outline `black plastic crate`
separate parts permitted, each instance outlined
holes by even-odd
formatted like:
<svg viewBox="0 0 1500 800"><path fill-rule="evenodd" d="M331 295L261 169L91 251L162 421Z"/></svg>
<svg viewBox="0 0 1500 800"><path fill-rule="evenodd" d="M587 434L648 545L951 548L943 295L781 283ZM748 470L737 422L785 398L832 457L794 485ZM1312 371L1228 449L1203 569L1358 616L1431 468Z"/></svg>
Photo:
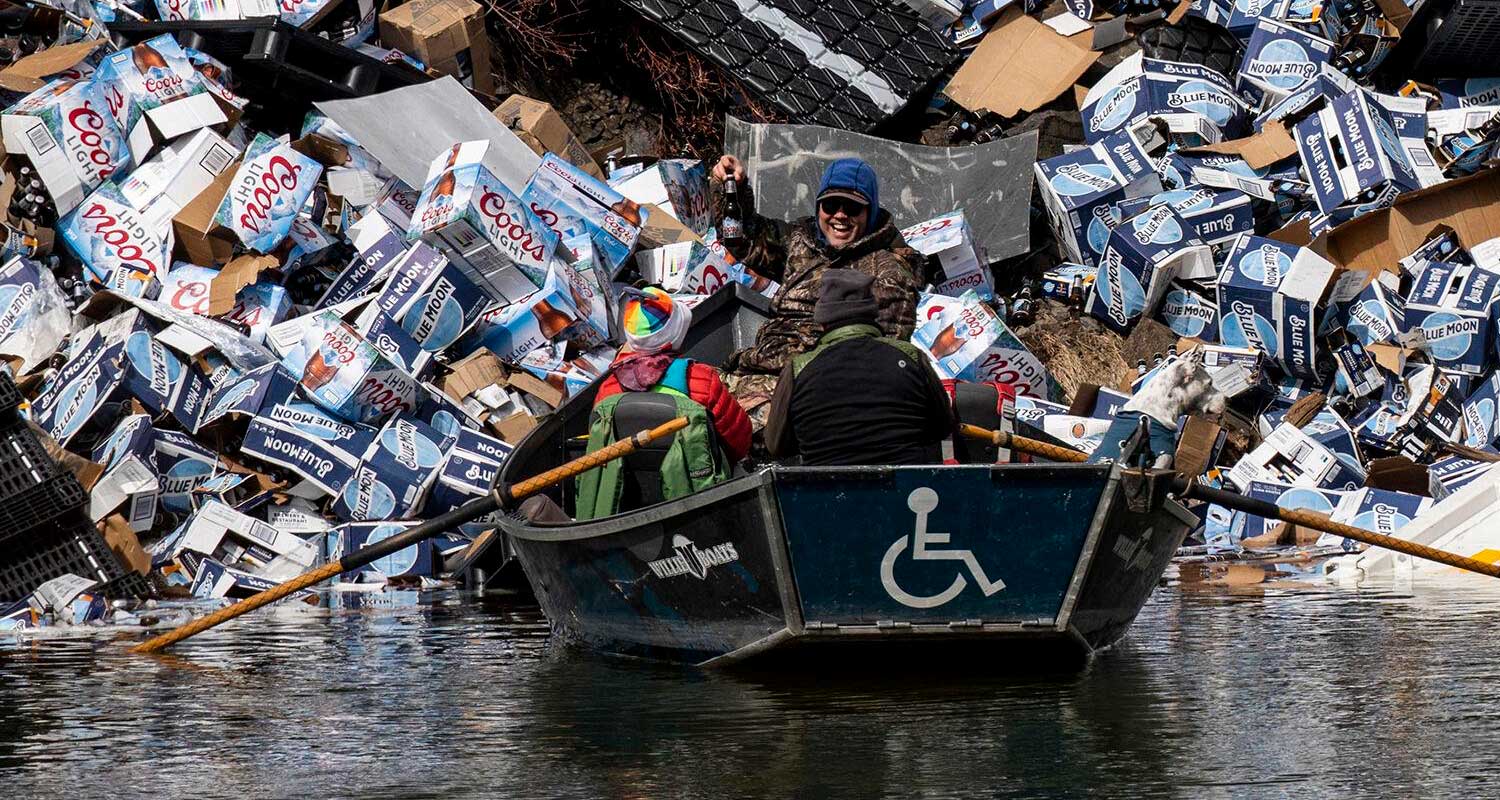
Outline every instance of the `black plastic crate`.
<svg viewBox="0 0 1500 800"><path fill-rule="evenodd" d="M91 522L81 516L74 521L29 535L16 537L0 543L0 602L9 602L23 599L48 580L70 573L106 584L104 594L113 597L139 596L145 592L144 581L129 580L133 574L127 571Z"/></svg>
<svg viewBox="0 0 1500 800"><path fill-rule="evenodd" d="M1500 58L1500 0L1454 0L1446 14L1440 12L1429 21L1426 46L1417 58L1416 71L1424 76L1443 77L1489 76L1494 73L1496 60ZM1419 33L1408 26L1408 33Z"/></svg>
<svg viewBox="0 0 1500 800"><path fill-rule="evenodd" d="M64 472L18 493L0 496L0 542L13 537L25 535L61 521L67 522L70 516L76 519L81 513L88 496L72 473Z"/></svg>

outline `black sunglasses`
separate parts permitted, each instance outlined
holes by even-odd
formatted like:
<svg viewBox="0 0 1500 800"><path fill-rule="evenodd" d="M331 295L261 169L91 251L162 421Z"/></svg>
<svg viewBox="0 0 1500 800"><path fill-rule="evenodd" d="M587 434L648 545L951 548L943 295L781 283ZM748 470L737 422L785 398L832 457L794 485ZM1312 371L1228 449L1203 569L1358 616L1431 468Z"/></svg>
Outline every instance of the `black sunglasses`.
<svg viewBox="0 0 1500 800"><path fill-rule="evenodd" d="M830 216L836 215L841 209L848 217L857 217L866 210L867 206L855 200L837 196L824 198L819 201L819 207L822 212Z"/></svg>

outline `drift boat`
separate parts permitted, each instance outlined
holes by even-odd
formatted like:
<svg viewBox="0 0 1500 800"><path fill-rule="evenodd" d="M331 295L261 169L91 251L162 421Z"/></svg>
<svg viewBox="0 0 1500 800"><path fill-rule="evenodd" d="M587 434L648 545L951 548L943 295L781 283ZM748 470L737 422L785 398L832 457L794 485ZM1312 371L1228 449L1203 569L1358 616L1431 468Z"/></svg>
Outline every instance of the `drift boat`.
<svg viewBox="0 0 1500 800"><path fill-rule="evenodd" d="M695 495L585 522L544 523L506 517L500 525L553 629L563 638L609 653L712 667L814 656L903 657L946 666L965 658L1030 660L1046 654L1081 663L1125 634L1196 519L1167 495L1171 472L1132 470L1109 464L809 468L766 464ZM684 351L701 362L720 363L734 349L749 343L768 312L764 298L735 285L699 304ZM521 442L501 470L500 481L515 481L557 466L580 453L596 386L572 398ZM570 511L573 485L552 489L553 499Z"/></svg>

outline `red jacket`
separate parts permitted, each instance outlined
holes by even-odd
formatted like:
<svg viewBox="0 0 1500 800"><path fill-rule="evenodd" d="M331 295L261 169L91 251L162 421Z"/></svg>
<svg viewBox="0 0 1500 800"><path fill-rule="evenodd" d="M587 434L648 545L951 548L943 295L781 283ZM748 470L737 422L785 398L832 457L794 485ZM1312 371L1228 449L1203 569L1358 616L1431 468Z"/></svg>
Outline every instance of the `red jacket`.
<svg viewBox="0 0 1500 800"><path fill-rule="evenodd" d="M689 398L705 407L713 422L715 430L733 464L745 458L750 449L752 433L751 422L737 400L728 390L713 367L694 362L690 365L688 375ZM615 375L611 374L602 382L595 399L596 405L607 397L624 391Z"/></svg>

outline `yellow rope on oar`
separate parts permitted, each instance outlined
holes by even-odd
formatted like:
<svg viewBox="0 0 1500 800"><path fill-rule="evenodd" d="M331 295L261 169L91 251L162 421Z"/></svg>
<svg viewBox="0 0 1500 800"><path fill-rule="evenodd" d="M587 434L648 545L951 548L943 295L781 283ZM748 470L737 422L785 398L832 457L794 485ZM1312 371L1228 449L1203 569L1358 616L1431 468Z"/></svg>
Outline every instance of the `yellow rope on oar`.
<svg viewBox="0 0 1500 800"><path fill-rule="evenodd" d="M558 467L504 489L498 487L488 495L344 557L146 641L132 648L134 653L154 653L180 641L345 572L351 571L389 553L450 530L456 526L480 517L555 484L628 454L656 439L671 435L687 426L687 417L677 417L653 429L640 432Z"/></svg>
<svg viewBox="0 0 1500 800"><path fill-rule="evenodd" d="M1087 454L1065 447L1052 444L1002 431L994 431L970 424L960 424L959 431L964 436L975 439L988 441L998 447L1017 450L1056 461L1078 463L1086 462L1088 458Z"/></svg>

